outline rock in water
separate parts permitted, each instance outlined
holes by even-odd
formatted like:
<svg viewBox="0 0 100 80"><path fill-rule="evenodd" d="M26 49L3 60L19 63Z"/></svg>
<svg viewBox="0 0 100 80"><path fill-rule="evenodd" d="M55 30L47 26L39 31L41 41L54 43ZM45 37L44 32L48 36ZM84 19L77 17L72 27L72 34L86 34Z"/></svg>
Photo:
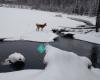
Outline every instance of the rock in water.
<svg viewBox="0 0 100 80"><path fill-rule="evenodd" d="M13 54L9 55L7 59L6 58L4 62L2 62L2 65L8 65L13 64L19 61L21 62L25 62L25 57L20 53L14 52Z"/></svg>
<svg viewBox="0 0 100 80"><path fill-rule="evenodd" d="M0 42L2 42L7 38L0 38Z"/></svg>
<svg viewBox="0 0 100 80"><path fill-rule="evenodd" d="M68 38L74 39L74 34L68 33L69 34L64 34L63 37Z"/></svg>

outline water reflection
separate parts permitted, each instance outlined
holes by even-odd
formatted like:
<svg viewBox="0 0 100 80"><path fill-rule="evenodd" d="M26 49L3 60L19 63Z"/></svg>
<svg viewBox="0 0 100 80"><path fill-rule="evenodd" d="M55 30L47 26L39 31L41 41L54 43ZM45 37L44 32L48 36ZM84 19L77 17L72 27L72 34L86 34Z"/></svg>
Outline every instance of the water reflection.
<svg viewBox="0 0 100 80"><path fill-rule="evenodd" d="M12 69L18 71L16 70L20 70L24 69L25 63L21 61L16 61L18 62L12 63L11 62L10 66Z"/></svg>
<svg viewBox="0 0 100 80"><path fill-rule="evenodd" d="M45 54L41 54L37 51L37 47L42 43L37 42L25 41L17 41L9 42L10 41L6 42L0 43L0 57L1 55L0 61L5 60L5 58L9 55L11 54L9 53L18 52L22 53L22 55L24 55L27 60L25 63L19 62L15 62L17 63L12 64L9 66L0 65L0 72L8 72L17 70L28 69L44 69L46 65L43 62L43 61ZM100 49L100 45L98 45L90 43L83 41L72 39L68 39L60 37L59 36L58 40L57 40L54 42L48 43L51 44L53 46L63 50L68 51L74 52L81 56L86 56L90 58L92 62L94 67L99 67L100 69L100 53L99 55Z"/></svg>

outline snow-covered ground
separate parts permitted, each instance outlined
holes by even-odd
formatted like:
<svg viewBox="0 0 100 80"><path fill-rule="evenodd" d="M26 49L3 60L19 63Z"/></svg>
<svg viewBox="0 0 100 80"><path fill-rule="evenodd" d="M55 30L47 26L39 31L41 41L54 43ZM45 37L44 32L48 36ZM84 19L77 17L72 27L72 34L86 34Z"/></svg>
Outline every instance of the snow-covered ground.
<svg viewBox="0 0 100 80"><path fill-rule="evenodd" d="M49 45L47 45L46 48L46 54L44 58L44 62L48 64L47 65L45 69L43 70L26 70L13 72L5 73L0 73L0 80L100 80L100 69L93 68L93 66L90 70L88 67L88 65L91 65L91 61L87 58L85 57L81 57L72 52L69 52L61 50L57 48L53 47Z"/></svg>
<svg viewBox="0 0 100 80"><path fill-rule="evenodd" d="M70 15L59 13L49 12L34 10L20 9L12 8L8 8L0 7L0 23L1 21L0 26L0 38L8 38L5 40L26 40L42 42L49 42L53 41L54 38L58 36L57 35L52 33L51 30L54 29L60 29L66 27L76 27L80 25L85 25L85 23L72 20L66 17L73 17L82 19L90 21L94 24L95 24L95 17L80 16L74 15ZM36 31L36 23L42 24L47 23L46 29L45 27L43 31ZM60 17L59 17L60 14L62 16ZM57 15L59 16L57 17L56 15ZM87 40L88 42L88 37ZM81 39L84 40L86 39ZM98 42L100 42L99 40Z"/></svg>
<svg viewBox="0 0 100 80"><path fill-rule="evenodd" d="M99 33L93 32L91 32L87 34L77 34L76 33L75 38L78 39L90 42L98 44L100 44L100 31Z"/></svg>
<svg viewBox="0 0 100 80"><path fill-rule="evenodd" d="M18 9L12 8L4 8L0 7L0 38L8 38L5 40L26 40L42 42L48 42L53 41L54 38L58 36L50 31L53 29L60 29L66 27L72 27L74 28L80 25L85 25L85 23L72 20L66 17L72 17L89 20L90 21L94 24L95 24L95 19L96 18L92 17L69 15L58 13L47 12L35 10ZM72 52L69 52L58 49L49 45L47 45L46 48L46 54L44 60L45 63L47 63L47 65L45 69L43 70L26 70L13 72L5 73L0 73L0 80L99 80L100 78L100 69L93 68L89 69L88 70L88 66L91 65L91 61L87 58L85 57L81 57ZM91 32L91 33L84 34L74 33L76 39L79 39L91 42L100 44L100 33ZM36 31L36 23L42 24L47 23L47 24L46 28L42 31ZM63 15L60 17L58 16L58 17L55 15L60 15L59 14Z"/></svg>
<svg viewBox="0 0 100 80"><path fill-rule="evenodd" d="M68 15L68 17L76 18L85 20L90 21L94 26L96 22L96 17L83 16L79 15Z"/></svg>
<svg viewBox="0 0 100 80"><path fill-rule="evenodd" d="M75 34L74 37L76 39L77 39L89 42L93 43L100 44L100 32L97 33L93 31L91 32L86 34L82 34L73 32L62 32L65 34L72 33L70 34Z"/></svg>

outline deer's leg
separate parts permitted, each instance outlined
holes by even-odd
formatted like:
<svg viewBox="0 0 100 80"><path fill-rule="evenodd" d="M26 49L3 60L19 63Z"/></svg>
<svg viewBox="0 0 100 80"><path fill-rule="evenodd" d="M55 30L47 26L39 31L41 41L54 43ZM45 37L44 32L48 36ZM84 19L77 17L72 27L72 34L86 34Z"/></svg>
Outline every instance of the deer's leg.
<svg viewBox="0 0 100 80"><path fill-rule="evenodd" d="M38 31L38 28L36 28L36 31Z"/></svg>
<svg viewBox="0 0 100 80"><path fill-rule="evenodd" d="M39 28L38 26L38 30L39 32Z"/></svg>
<svg viewBox="0 0 100 80"><path fill-rule="evenodd" d="M41 28L41 31L43 31L43 28Z"/></svg>
<svg viewBox="0 0 100 80"><path fill-rule="evenodd" d="M39 27L37 27L36 31L39 31Z"/></svg>

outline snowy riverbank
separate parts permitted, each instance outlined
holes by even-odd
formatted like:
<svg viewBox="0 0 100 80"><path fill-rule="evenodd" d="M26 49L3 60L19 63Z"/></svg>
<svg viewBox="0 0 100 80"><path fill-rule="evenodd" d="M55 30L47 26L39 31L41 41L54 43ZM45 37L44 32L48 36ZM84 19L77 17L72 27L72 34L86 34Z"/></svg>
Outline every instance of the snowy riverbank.
<svg viewBox="0 0 100 80"><path fill-rule="evenodd" d="M99 80L100 78L100 69L93 68L89 69L88 66L91 65L91 61L87 58L85 57L81 57L71 52L64 51L56 48L49 45L47 45L46 48L46 55L44 59L44 62L47 63L47 67L43 70L26 70L13 72L5 73L0 73L0 80L67 80L65 79L74 80Z"/></svg>
<svg viewBox="0 0 100 80"><path fill-rule="evenodd" d="M0 26L0 38L8 38L4 40L25 40L41 42L52 42L55 37L56 39L57 35L51 32L52 29L61 29L67 27L72 28L76 28L76 27L81 25L85 25L85 23L77 21L72 20L67 17L71 17L76 18L87 20L91 22L91 23L95 25L95 17L82 16L74 15L70 15L59 13L49 12L34 10L20 9L10 8L6 8L0 7L0 23L1 21ZM100 44L100 37L99 35L100 33L90 32L92 33L83 34L79 34L75 35L76 37L76 39L84 40L86 41L95 43ZM46 28L42 31L37 32L36 29L36 23L47 23L47 24ZM61 15L60 17L56 15Z"/></svg>

